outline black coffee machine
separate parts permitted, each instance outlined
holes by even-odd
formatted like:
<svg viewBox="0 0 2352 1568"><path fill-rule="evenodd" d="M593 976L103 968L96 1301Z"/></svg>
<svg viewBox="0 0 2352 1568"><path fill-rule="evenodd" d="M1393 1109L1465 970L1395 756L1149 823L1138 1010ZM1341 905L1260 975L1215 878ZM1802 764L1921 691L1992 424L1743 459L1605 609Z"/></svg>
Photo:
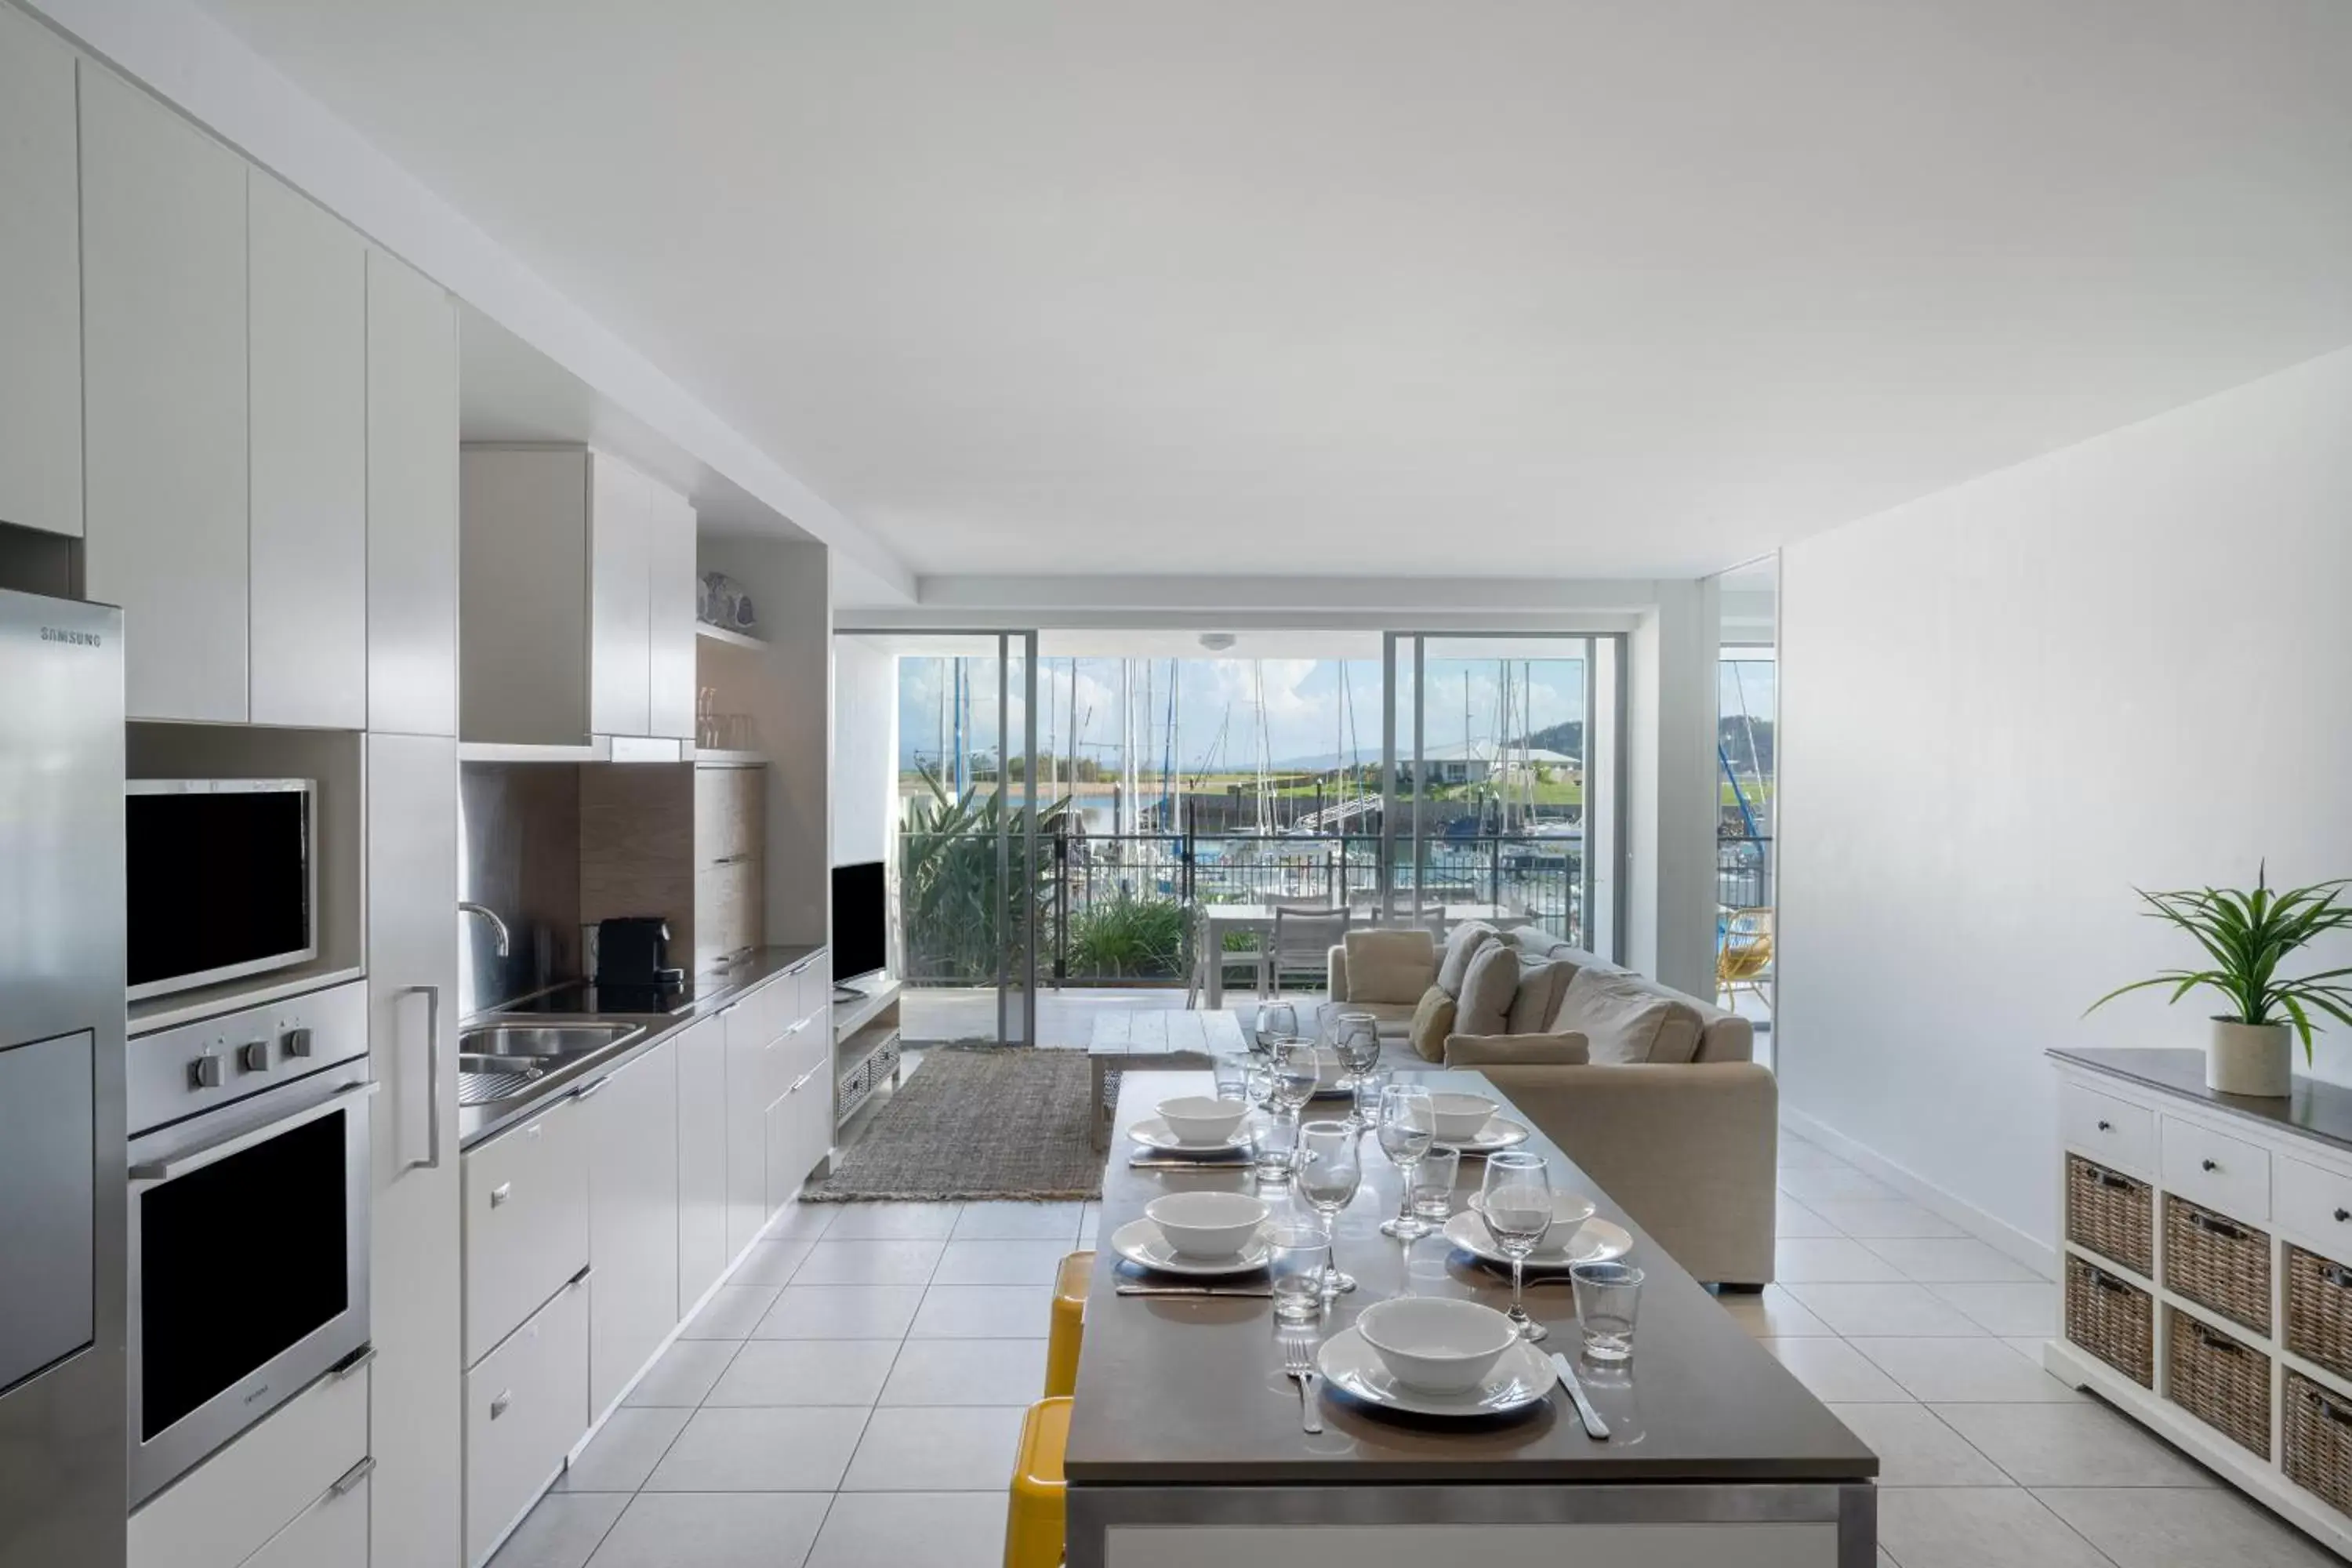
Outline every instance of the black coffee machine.
<svg viewBox="0 0 2352 1568"><path fill-rule="evenodd" d="M593 983L600 988L639 989L675 987L684 984L684 971L669 964L670 931L665 918L643 916L608 918L598 922Z"/></svg>

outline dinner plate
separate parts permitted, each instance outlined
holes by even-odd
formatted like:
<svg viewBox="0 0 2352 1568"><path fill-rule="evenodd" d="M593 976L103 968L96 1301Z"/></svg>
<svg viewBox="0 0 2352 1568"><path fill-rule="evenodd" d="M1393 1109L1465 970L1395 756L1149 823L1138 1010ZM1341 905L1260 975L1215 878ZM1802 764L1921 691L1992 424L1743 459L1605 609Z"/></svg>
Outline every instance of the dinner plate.
<svg viewBox="0 0 2352 1568"><path fill-rule="evenodd" d="M1213 1261L1180 1256L1150 1217L1140 1217L1117 1228L1108 1239L1112 1249L1129 1261L1154 1272L1190 1277L1222 1277L1261 1270L1267 1262L1270 1249L1264 1226L1255 1233L1240 1253L1232 1258Z"/></svg>
<svg viewBox="0 0 2352 1568"><path fill-rule="evenodd" d="M1375 1407L1426 1416L1459 1418L1488 1418L1522 1410L1545 1399L1558 1380L1552 1363L1537 1345L1519 1340L1507 1348L1480 1386L1461 1395L1447 1395L1404 1388L1399 1384L1353 1324L1332 1334L1318 1350L1318 1366L1329 1385Z"/></svg>
<svg viewBox="0 0 2352 1568"><path fill-rule="evenodd" d="M1203 1156L1219 1155L1251 1147L1252 1132L1247 1120L1224 1140L1208 1142L1188 1142L1180 1140L1162 1117L1153 1116L1129 1126L1129 1134L1136 1142L1156 1150Z"/></svg>
<svg viewBox="0 0 2352 1568"><path fill-rule="evenodd" d="M1525 1266L1531 1269L1564 1269L1576 1263L1609 1260L1624 1256L1632 1247L1632 1237L1621 1226L1598 1217L1588 1219L1565 1247L1543 1246L1529 1254ZM1495 1244L1477 1214L1466 1210L1452 1217L1442 1233L1450 1243L1483 1261L1507 1268L1510 1260Z"/></svg>
<svg viewBox="0 0 2352 1568"><path fill-rule="evenodd" d="M1458 1148L1465 1155L1483 1155L1511 1147L1526 1141L1530 1135L1529 1128L1518 1121L1497 1114L1490 1119L1475 1136L1471 1139L1450 1141L1449 1146Z"/></svg>

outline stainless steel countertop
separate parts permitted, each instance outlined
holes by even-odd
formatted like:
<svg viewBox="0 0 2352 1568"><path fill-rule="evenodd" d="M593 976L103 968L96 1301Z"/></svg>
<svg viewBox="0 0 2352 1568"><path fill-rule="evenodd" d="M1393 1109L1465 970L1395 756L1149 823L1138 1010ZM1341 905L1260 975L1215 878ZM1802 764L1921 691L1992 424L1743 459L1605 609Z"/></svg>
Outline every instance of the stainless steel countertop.
<svg viewBox="0 0 2352 1568"><path fill-rule="evenodd" d="M570 1023L627 1023L638 1030L544 1076L522 1094L489 1104L460 1107L457 1117L460 1152L472 1148L514 1124L543 1111L552 1100L582 1091L701 1019L716 1014L767 981L798 968L827 950L824 944L782 944L758 949L736 963L698 976L695 1001L671 1014L614 1013L550 1014L517 1010L511 1002L466 1016L458 1031L501 1021L555 1026Z"/></svg>

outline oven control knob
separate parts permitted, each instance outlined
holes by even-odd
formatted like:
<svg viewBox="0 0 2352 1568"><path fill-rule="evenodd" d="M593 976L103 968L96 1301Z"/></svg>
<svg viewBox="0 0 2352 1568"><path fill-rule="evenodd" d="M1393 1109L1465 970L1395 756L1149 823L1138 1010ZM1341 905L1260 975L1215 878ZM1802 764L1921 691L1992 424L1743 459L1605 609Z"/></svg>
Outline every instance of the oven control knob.
<svg viewBox="0 0 2352 1568"><path fill-rule="evenodd" d="M307 1026L288 1029L281 1037L281 1044L284 1054L290 1058L307 1058L311 1055L312 1047L311 1031Z"/></svg>
<svg viewBox="0 0 2352 1568"><path fill-rule="evenodd" d="M237 1053L240 1069L247 1072L266 1071L270 1064L268 1043L265 1040L256 1040L242 1046Z"/></svg>
<svg viewBox="0 0 2352 1568"><path fill-rule="evenodd" d="M199 1089L219 1088L223 1081L223 1059L215 1053L207 1052L189 1063L189 1079L192 1089Z"/></svg>

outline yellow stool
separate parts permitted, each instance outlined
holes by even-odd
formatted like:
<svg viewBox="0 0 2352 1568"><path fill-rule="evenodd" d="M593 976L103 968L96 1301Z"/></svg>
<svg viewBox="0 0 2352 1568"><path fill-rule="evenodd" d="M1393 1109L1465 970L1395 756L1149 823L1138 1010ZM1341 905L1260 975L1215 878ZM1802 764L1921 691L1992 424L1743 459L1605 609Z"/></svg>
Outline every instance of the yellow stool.
<svg viewBox="0 0 2352 1568"><path fill-rule="evenodd" d="M1035 1403L1026 1413L1011 1484L1004 1551L1004 1568L1057 1568L1065 1554L1066 1484L1064 1468L1073 1401L1067 1397L1050 1397Z"/></svg>
<svg viewBox="0 0 2352 1568"><path fill-rule="evenodd" d="M1059 1268L1053 1307L1044 1394L1048 1397L1071 1395L1074 1392L1081 1346L1086 1300L1096 1254L1091 1249L1066 1254Z"/></svg>

